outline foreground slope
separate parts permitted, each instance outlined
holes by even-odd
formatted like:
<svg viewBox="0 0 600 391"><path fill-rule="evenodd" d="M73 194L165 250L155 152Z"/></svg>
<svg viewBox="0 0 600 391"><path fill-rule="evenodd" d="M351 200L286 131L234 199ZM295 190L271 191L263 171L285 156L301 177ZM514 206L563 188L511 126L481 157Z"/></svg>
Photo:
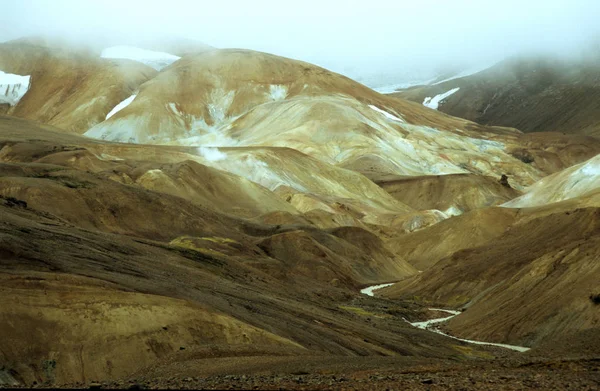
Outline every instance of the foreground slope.
<svg viewBox="0 0 600 391"><path fill-rule="evenodd" d="M259 201L278 205L257 184L248 185L244 179L193 163L171 166L153 159L163 148L167 157L173 148L153 146L142 161L114 156L110 159L91 152L98 147L110 148L115 154L121 146L70 135L20 119L6 117L0 118L0 234L2 314L1 332L12 337L1 342L0 356L11 384L59 384L82 381L119 379L158 362L176 362L218 356L302 356L321 356L338 362L346 357L372 355L436 358L456 357L475 358L485 354L408 325L400 318L385 314L373 322L354 307L340 305L357 296L359 287L385 280L401 279L416 272L400 258L393 255L379 238L360 227L349 227L326 230L303 223L270 225L224 213L216 199L227 196L228 187L240 183L261 196ZM213 185L213 198L196 199L186 181L181 189L171 187L152 189L136 180L136 170L143 172L155 163L169 177L178 171L178 178L202 176Z"/></svg>

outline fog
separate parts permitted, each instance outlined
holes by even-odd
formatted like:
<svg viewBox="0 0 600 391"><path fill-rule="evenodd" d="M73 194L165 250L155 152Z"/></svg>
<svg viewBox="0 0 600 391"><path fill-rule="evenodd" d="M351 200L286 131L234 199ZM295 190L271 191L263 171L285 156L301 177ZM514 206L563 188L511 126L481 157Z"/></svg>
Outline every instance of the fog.
<svg viewBox="0 0 600 391"><path fill-rule="evenodd" d="M237 1L233 0L198 1L188 0L89 0L0 0L0 42L30 35L62 35L72 39L93 40L109 37L126 41L159 37L179 37L198 40L219 48L232 47L255 49L311 62L373 84L383 82L377 78L408 78L426 75L435 69L492 62L517 53L549 52L564 55L575 53L600 35L600 0L481 0L425 1L381 0L377 1L307 0L296 1L276 0Z"/></svg>

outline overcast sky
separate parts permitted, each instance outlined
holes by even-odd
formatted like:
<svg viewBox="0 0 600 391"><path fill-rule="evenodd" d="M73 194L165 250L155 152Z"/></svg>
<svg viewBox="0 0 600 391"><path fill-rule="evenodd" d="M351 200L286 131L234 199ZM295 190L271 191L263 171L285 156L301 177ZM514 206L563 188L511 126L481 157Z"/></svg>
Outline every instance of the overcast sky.
<svg viewBox="0 0 600 391"><path fill-rule="evenodd" d="M128 40L156 36L178 36L200 40L216 47L239 47L260 50L307 61L353 76L383 71L423 68L456 62L472 63L501 58L516 52L542 50L561 53L580 47L584 41L600 35L600 0L409 0L296 0L212 0L0 0L0 42L32 34L66 34L79 37L116 35Z"/></svg>

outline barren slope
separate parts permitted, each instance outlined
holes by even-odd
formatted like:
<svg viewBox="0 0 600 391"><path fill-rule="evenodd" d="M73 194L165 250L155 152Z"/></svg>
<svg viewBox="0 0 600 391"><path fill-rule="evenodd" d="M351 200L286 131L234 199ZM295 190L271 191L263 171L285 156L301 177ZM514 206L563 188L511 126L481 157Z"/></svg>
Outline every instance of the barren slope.
<svg viewBox="0 0 600 391"><path fill-rule="evenodd" d="M422 103L428 97L433 97L455 88L461 89L444 100L438 109L445 113L474 121L481 124L514 127L526 132L552 131L600 136L600 69L598 65L598 58L586 60L560 60L547 57L513 58L500 63L480 73L438 84L409 89L393 95Z"/></svg>
<svg viewBox="0 0 600 391"><path fill-rule="evenodd" d="M121 101L131 95L140 85L154 76L156 71L140 63L128 60L112 60L102 59L94 52L68 47L59 48L47 46L44 42L23 39L0 44L0 70L7 73L31 76L29 90L16 106L10 108L6 113L15 116L29 119L56 126L70 132L83 133L92 126L104 120L109 111Z"/></svg>
<svg viewBox="0 0 600 391"><path fill-rule="evenodd" d="M560 338L598 325L597 309L590 297L597 289L599 251L598 234L599 216L596 204L600 193L596 191L585 196L542 207L518 210L514 209L496 209L495 213L507 216L502 220L496 218L485 221L487 234L481 236L464 230L465 236L454 233L454 227L459 231L461 226L452 225L450 220L399 239L395 245L399 248L407 245L406 240L418 240L416 234L426 239L413 253L400 253L419 268L428 268L422 273L380 293L388 297L413 297L419 301L444 306L468 306L467 311L449 322L450 330L461 337L532 346L542 341ZM456 219L473 220L477 223L484 223L473 211ZM484 210L478 214L491 214ZM427 246L428 241L433 245L432 249Z"/></svg>
<svg viewBox="0 0 600 391"><path fill-rule="evenodd" d="M217 356L312 356L343 357L370 355L398 355L435 358L455 357L474 358L484 354L412 327L396 316L384 315L373 321L351 307L339 304L357 296L359 287L385 280L400 279L416 272L400 258L392 254L378 237L361 228L342 228L326 231L303 224L269 225L222 214L210 203L189 197L188 187L179 190L184 196L149 190L136 183L125 184L105 174L116 167L113 160L101 160L89 151L98 146L119 148L115 145L59 133L20 119L2 118L0 125L1 144L0 187L0 269L2 305L0 327L11 338L0 341L0 357L12 383L30 384L34 381L47 385L125 377L154 363L193 360ZM215 178L214 199L228 193L225 184L236 181L235 176L189 163L174 167ZM124 159L123 172L144 171L147 165L164 163L151 161L151 152L143 163Z"/></svg>

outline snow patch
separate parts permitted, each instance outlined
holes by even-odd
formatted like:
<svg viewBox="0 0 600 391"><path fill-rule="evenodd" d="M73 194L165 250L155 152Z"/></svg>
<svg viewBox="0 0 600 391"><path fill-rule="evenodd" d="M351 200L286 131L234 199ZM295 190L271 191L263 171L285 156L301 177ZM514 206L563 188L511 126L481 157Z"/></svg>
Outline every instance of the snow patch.
<svg viewBox="0 0 600 391"><path fill-rule="evenodd" d="M206 105L208 109L208 113L212 123L210 126L204 118L195 119L194 123L192 125L192 130L203 130L212 133L218 132L231 123L236 118L231 118L227 117L227 113L233 102L235 95L235 91L226 92L220 88L216 88L210 93L209 101Z"/></svg>
<svg viewBox="0 0 600 391"><path fill-rule="evenodd" d="M600 160L596 159L592 159L594 160L591 160L586 163L578 170L580 175L587 176L600 176Z"/></svg>
<svg viewBox="0 0 600 391"><path fill-rule="evenodd" d="M177 104L173 102L169 102L167 105L167 106L174 114L180 116L184 114L177 108Z"/></svg>
<svg viewBox="0 0 600 391"><path fill-rule="evenodd" d="M153 68L159 71L174 62L180 59L180 57L165 52L153 51L130 46L123 46L115 46L104 49L101 54L101 58L114 59L128 59L140 62Z"/></svg>
<svg viewBox="0 0 600 391"><path fill-rule="evenodd" d="M379 108L373 105L369 105L369 107L375 111L379 112L379 113L384 115L385 117L394 121L396 121L404 123L405 121L402 119Z"/></svg>
<svg viewBox="0 0 600 391"><path fill-rule="evenodd" d="M211 162L223 160L227 158L227 154L221 152L218 148L214 147L201 147L199 148L198 149L198 153L205 159Z"/></svg>
<svg viewBox="0 0 600 391"><path fill-rule="evenodd" d="M15 106L25 94L28 90L30 86L30 75L24 76L7 73L0 71L0 104L8 104L11 106Z"/></svg>
<svg viewBox="0 0 600 391"><path fill-rule="evenodd" d="M435 78L429 79L418 80L400 83L397 83L373 88L373 90L381 94L390 94L398 92L407 89L411 87L423 85L428 85L434 81L435 81Z"/></svg>
<svg viewBox="0 0 600 391"><path fill-rule="evenodd" d="M162 170L158 169L151 169L146 172L147 175L154 176L161 176L163 174Z"/></svg>
<svg viewBox="0 0 600 391"><path fill-rule="evenodd" d="M118 112L125 108L126 107L133 102L137 95L134 94L121 102L118 104L107 114L105 119L107 120Z"/></svg>
<svg viewBox="0 0 600 391"><path fill-rule="evenodd" d="M436 96L432 98L430 97L426 97L423 102L423 105L430 108L437 110L442 102L442 101L446 99L453 94L460 90L459 86L442 94L436 95Z"/></svg>
<svg viewBox="0 0 600 391"><path fill-rule="evenodd" d="M433 84L431 85L435 85L443 83L448 81L466 77L483 71L490 68L491 67L497 63L495 62L491 63L487 63L477 66L472 67L461 72L448 78L444 79Z"/></svg>

